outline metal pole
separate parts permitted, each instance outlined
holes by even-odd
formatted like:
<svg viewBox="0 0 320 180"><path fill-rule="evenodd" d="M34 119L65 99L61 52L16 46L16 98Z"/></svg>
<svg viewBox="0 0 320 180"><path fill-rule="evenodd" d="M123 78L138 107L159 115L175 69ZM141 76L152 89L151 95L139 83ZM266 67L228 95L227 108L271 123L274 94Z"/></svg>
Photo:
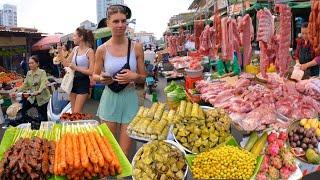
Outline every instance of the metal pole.
<svg viewBox="0 0 320 180"><path fill-rule="evenodd" d="M244 0L240 0L242 1L242 14L241 12L242 16L244 16L245 6L244 5L245 1Z"/></svg>

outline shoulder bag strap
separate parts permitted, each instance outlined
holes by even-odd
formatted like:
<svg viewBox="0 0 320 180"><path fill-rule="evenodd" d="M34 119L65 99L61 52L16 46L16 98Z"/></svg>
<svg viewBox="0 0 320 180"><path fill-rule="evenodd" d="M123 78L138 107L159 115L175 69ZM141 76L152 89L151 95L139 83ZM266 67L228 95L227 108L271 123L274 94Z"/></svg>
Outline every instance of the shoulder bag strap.
<svg viewBox="0 0 320 180"><path fill-rule="evenodd" d="M131 41L128 37L128 46L127 59L127 63L129 67L130 70L130 64L129 60L130 62L130 57L131 45Z"/></svg>
<svg viewBox="0 0 320 180"><path fill-rule="evenodd" d="M75 57L75 62L77 67L78 66L77 61L78 48L77 46Z"/></svg>

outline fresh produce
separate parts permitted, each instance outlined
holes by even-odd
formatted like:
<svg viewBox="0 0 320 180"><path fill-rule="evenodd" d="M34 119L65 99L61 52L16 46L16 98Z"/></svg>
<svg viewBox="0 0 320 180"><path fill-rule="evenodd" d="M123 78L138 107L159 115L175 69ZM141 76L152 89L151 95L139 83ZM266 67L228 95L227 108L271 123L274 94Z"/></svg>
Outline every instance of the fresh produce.
<svg viewBox="0 0 320 180"><path fill-rule="evenodd" d="M179 101L187 99L186 98L186 96L184 88L180 86L179 86L174 90L172 91L167 94L168 96L173 97L174 102L175 101Z"/></svg>
<svg viewBox="0 0 320 180"><path fill-rule="evenodd" d="M21 77L15 73L9 73L1 72L0 75L0 83L10 83L8 82L16 80L21 79Z"/></svg>
<svg viewBox="0 0 320 180"><path fill-rule="evenodd" d="M53 168L55 156L55 143L50 140L49 133L45 130L41 130L37 131L28 129L16 129L12 128L11 130L18 131L13 138L13 142L10 148L6 150L0 163L0 179L47 179L51 173L53 175Z"/></svg>
<svg viewBox="0 0 320 180"><path fill-rule="evenodd" d="M191 168L192 170L193 178L198 179L249 179L253 174L256 164L256 158L253 154L246 150L242 149L238 147L226 145L227 146L221 146L211 150L207 152L203 152L196 156L192 163L193 163Z"/></svg>
<svg viewBox="0 0 320 180"><path fill-rule="evenodd" d="M318 119L314 118L312 119L301 119L300 121L300 125L304 127L306 129L314 128L316 131L316 135L320 137L320 124Z"/></svg>
<svg viewBox="0 0 320 180"><path fill-rule="evenodd" d="M172 101L176 101L178 102L182 100L185 100L186 99L186 95L183 87L177 84L173 81L171 81L171 83L167 86L164 88L164 92L167 93L167 96L172 98L174 100Z"/></svg>
<svg viewBox="0 0 320 180"><path fill-rule="evenodd" d="M253 146L250 151L252 151L250 152L254 154L252 155L259 156L265 145L267 141L267 138L268 136L266 132L264 132L261 137L257 140Z"/></svg>
<svg viewBox="0 0 320 180"><path fill-rule="evenodd" d="M191 114L191 118L185 118L179 121L179 119L174 127L173 132L177 141L190 151L194 153L197 153L206 151L225 141L226 138L230 136L230 127L231 119L223 110L219 109L210 109L205 114L201 108L195 102L192 106ZM180 106L178 112L181 111L182 106ZM181 119L180 113L177 113L179 118Z"/></svg>
<svg viewBox="0 0 320 180"><path fill-rule="evenodd" d="M169 143L162 141L153 141L150 143L146 144L138 151L133 160L134 161L133 168L133 177L138 180L162 180L173 179L180 180L184 179L184 173L186 170L187 166L183 156L182 152L175 147Z"/></svg>
<svg viewBox="0 0 320 180"><path fill-rule="evenodd" d="M63 126L60 140L56 142L56 154L55 156L56 160L54 166L54 174L61 176L65 175L69 179L79 179L80 177L84 177L90 179L93 177L99 177L114 176L121 173L121 169L119 161L111 147L111 146L106 137L102 136L102 133L100 129L91 127L88 125L74 127L70 126Z"/></svg>
<svg viewBox="0 0 320 180"><path fill-rule="evenodd" d="M301 158L311 163L316 163L316 161L314 161L315 157L313 154L316 153L319 157L318 144L320 139L320 135L319 137L316 132L317 132L318 128L313 128L317 125L318 127L318 120L316 119L302 119L296 127L292 128L288 134L289 136L289 142L292 149L292 151L296 156ZM307 154L307 150L308 152L308 157Z"/></svg>
<svg viewBox="0 0 320 180"><path fill-rule="evenodd" d="M165 110L165 104L161 103L154 103L151 107L150 109L141 106L137 114L129 125L127 131L129 135L141 137L145 139L152 140L165 140L167 137L169 130L169 126L173 121L175 114L175 110L170 110L169 112Z"/></svg>
<svg viewBox="0 0 320 180"><path fill-rule="evenodd" d="M313 164L320 164L320 155L312 149L308 148L310 149L307 149L305 156L306 154L306 157L307 161Z"/></svg>
<svg viewBox="0 0 320 180"><path fill-rule="evenodd" d="M174 91L178 86L178 83L177 85L175 81L171 81L171 83L164 88L164 92L167 93Z"/></svg>
<svg viewBox="0 0 320 180"><path fill-rule="evenodd" d="M84 120L88 120L93 118L93 116L89 114L79 113L63 113L60 118L61 121L73 121Z"/></svg>
<svg viewBox="0 0 320 180"><path fill-rule="evenodd" d="M257 180L274 179L287 179L296 171L297 167L295 163L295 159L293 155L290 151L289 148L284 147L284 143L287 139L287 138L284 132L272 132L267 137L268 141L268 145L265 149L265 153L263 161L259 172L256 178Z"/></svg>
<svg viewBox="0 0 320 180"><path fill-rule="evenodd" d="M251 133L248 141L244 148L245 149L249 151L251 150L255 143L258 139L259 137L257 133L258 132L255 132Z"/></svg>

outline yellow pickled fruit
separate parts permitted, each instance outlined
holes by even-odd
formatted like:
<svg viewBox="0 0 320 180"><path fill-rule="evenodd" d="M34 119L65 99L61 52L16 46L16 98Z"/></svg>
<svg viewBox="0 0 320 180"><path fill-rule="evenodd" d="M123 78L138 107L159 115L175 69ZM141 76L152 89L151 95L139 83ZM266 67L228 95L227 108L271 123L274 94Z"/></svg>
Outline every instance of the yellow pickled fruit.
<svg viewBox="0 0 320 180"><path fill-rule="evenodd" d="M316 130L316 134L319 138L320 136L320 129L318 127Z"/></svg>
<svg viewBox="0 0 320 180"><path fill-rule="evenodd" d="M311 127L311 125L309 124L307 124L303 127L306 129L310 129Z"/></svg>
<svg viewBox="0 0 320 180"><path fill-rule="evenodd" d="M300 125L305 126L307 122L307 119L303 119L300 121Z"/></svg>
<svg viewBox="0 0 320 180"><path fill-rule="evenodd" d="M317 128L318 126L318 120L317 119L313 119L311 126L313 128Z"/></svg>

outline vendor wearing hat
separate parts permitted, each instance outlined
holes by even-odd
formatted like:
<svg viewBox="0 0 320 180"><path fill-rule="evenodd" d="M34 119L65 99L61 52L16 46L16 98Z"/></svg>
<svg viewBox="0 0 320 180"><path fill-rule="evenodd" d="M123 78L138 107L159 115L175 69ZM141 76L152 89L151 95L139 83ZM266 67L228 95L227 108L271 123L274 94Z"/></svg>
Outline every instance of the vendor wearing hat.
<svg viewBox="0 0 320 180"><path fill-rule="evenodd" d="M94 72L93 76L94 80L106 84L105 88L101 98L97 114L101 120L107 124L109 128L115 136L119 133L119 143L123 151L126 155L128 157L131 146L131 140L127 133L127 129L128 125L135 116L138 110L138 97L135 88L135 84L144 84L146 75L144 64L144 59L143 46L139 43L134 43L126 37L127 20L131 18L131 11L127 6L121 5L110 5L107 10L107 26L111 28L112 36L108 41L98 47L96 52ZM114 87L120 87L115 84L125 85L124 89L120 88L118 92Z"/></svg>

